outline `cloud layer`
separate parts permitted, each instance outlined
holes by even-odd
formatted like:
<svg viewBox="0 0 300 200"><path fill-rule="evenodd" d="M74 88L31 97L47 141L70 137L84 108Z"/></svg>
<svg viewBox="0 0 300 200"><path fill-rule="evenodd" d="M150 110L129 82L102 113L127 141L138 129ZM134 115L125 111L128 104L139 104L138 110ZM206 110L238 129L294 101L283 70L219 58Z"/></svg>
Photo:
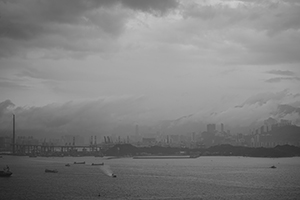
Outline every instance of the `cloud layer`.
<svg viewBox="0 0 300 200"><path fill-rule="evenodd" d="M245 133L250 129L254 129L260 126L267 119L271 117L279 121L281 119L287 119L298 125L300 117L300 99L285 90L278 93L266 93L258 94L247 99L241 106L229 108L220 112L208 113L204 110L199 111L185 116L181 116L172 119L172 115L167 119L161 118L158 113L148 109L146 106L146 99L143 97L108 98L95 101L75 102L69 102L62 104L51 104L41 107L17 107L9 100L0 103L0 117L1 127L9 127L11 124L11 116L12 112L16 115L18 135L22 135L31 131L33 135L38 132L37 137L58 137L64 135L71 134L87 136L94 135L102 136L105 135L121 135L125 136L134 134L136 125L140 125L140 133L145 135L154 134L182 134L205 131L207 123L225 124L226 128L234 132L241 131Z"/></svg>
<svg viewBox="0 0 300 200"><path fill-rule="evenodd" d="M292 63L299 62L300 38L298 31L300 27L299 19L300 15L299 3L294 1L216 1L212 2L198 1L183 1L167 0L163 1L155 0L151 1L141 0L106 0L98 1L94 0L82 1L75 0L49 1L25 0L27 1L1 1L0 47L0 56L9 56L26 52L30 49L34 52L43 50L44 56L51 58L61 58L66 56L83 57L96 53L113 52L121 47L117 39L123 36L128 29L128 23L137 19L139 20L138 13L147 13L154 14L156 19L162 19L164 15L170 11L175 11L171 14L176 20L171 23L167 21L162 22L166 25L162 27L150 25L158 31L155 37L149 42L157 42L167 34L170 43L179 47L187 47L193 53L204 53L211 57L224 57L218 62L246 64L259 64ZM150 24L150 20L143 23ZM162 30L165 34L160 34Z"/></svg>
<svg viewBox="0 0 300 200"><path fill-rule="evenodd" d="M170 9L178 7L178 3L172 0L160 1L156 0L152 1L122 0L99 0L101 1L93 0L82 1L76 0L51 1L45 0L28 0L24 1L1 1L0 4L1 21L0 26L0 56L10 56L24 52L27 48L38 51L40 49L56 51L57 55L46 50L47 56L59 56L59 54L70 54L76 56L84 56L94 52L108 51L115 48L115 44L114 40L123 32L127 21L135 15L133 11L138 11L151 13L155 13L162 15Z"/></svg>
<svg viewBox="0 0 300 200"><path fill-rule="evenodd" d="M135 124L145 125L145 132L151 126L151 132L173 133L178 132L204 130L206 123L222 123L229 124L233 127L250 125L254 122L260 123L268 117L292 119L297 124L298 112L300 69L300 5L298 1L284 0L251 1L247 0L217 0L211 1L189 0L85 0L16 0L8 1L0 0L0 100L1 124L7 124L10 120L12 111L17 114L19 128L43 131L47 134L53 133L62 134L68 132L84 134L96 133L103 134L122 132L130 133Z"/></svg>

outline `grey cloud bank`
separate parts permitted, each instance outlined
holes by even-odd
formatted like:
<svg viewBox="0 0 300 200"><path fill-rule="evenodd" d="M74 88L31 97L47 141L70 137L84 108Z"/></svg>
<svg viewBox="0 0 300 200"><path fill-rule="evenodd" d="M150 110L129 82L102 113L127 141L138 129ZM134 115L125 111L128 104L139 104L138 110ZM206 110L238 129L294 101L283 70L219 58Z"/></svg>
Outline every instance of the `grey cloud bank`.
<svg viewBox="0 0 300 200"><path fill-rule="evenodd" d="M206 124L211 123L215 123L219 124L223 123L235 133L239 131L246 133L251 129L255 129L267 119L271 117L277 120L284 119L290 120L295 124L300 125L300 99L289 98L293 95L286 90L276 94L269 93L261 94L251 97L241 106L229 108L221 112L209 113L201 110L195 113L183 116L162 118L159 112L146 108L147 100L143 97L106 98L95 101L75 102L69 102L62 104L51 104L41 107L17 107L9 100L0 103L0 115L1 127L9 127L11 124L11 116L13 112L16 116L18 133L21 135L27 133L35 134L46 137L60 136L68 134L76 134L85 136L92 135L108 135L115 134L124 136L134 134L136 124L140 126L141 133L146 134L152 134L156 133L165 134L181 134L191 132L198 132L206 130ZM162 107L160 112L168 112L166 107Z"/></svg>
<svg viewBox="0 0 300 200"><path fill-rule="evenodd" d="M211 1L187 0L85 0L15 0L13 1L0 1L0 97L1 125L9 124L12 113L16 113L19 129L35 130L45 135L54 133L59 135L67 133L90 134L94 133L111 134L118 132L131 133L137 123L146 132L160 132L164 134L205 130L206 123L224 123L236 130L246 130L270 117L277 119L284 118L299 124L299 110L300 44L300 5L298 1L276 1L217 0Z"/></svg>
<svg viewBox="0 0 300 200"><path fill-rule="evenodd" d="M97 1L95 0L82 1L74 0L52 1L44 0L40 1L34 0L28 0L26 1L1 1L0 11L1 15L0 22L0 42L1 46L0 51L0 56L10 56L20 51L23 52L27 49L46 49L56 50L61 49L64 51L59 51L58 55L64 53L73 53L74 56L87 55L93 52L106 51L114 46L114 39L120 35L124 31L124 27L127 21L132 18L133 13L117 7L120 5L128 9L144 11L149 13L156 12L163 14L172 8L177 8L178 2L170 0L162 1L110 0Z"/></svg>

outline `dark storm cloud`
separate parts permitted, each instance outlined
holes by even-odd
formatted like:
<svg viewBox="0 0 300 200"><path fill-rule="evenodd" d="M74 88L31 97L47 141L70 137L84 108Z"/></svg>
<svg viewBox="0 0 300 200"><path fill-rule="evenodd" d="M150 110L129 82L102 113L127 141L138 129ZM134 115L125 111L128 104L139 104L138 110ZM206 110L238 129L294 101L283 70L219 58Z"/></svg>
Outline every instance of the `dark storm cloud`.
<svg viewBox="0 0 300 200"><path fill-rule="evenodd" d="M0 21L0 56L6 56L15 54L19 50L30 48L55 49L63 49L67 51L78 51L82 53L86 52L105 51L112 42L113 45L113 39L121 34L124 28L125 23L132 15L123 8L145 12L164 14L170 9L177 7L178 2L174 0L167 0L163 1L157 0L150 1L146 0L50 0L25 0L23 1L0 1L0 12L1 16Z"/></svg>
<svg viewBox="0 0 300 200"><path fill-rule="evenodd" d="M14 39L30 39L40 34L51 33L51 29L46 27L54 25L49 23L67 24L72 25L83 24L86 26L92 25L93 21L88 17L91 17L97 13L97 9L102 8L110 8L115 5L120 4L130 9L139 10L147 12L154 12L156 11L164 13L169 9L174 8L179 4L173 0L164 0L166 1L154 0L149 1L147 0L84 0L86 1L78 0L28 0L26 1L17 1L2 3L1 16L1 25L0 29L2 37L8 37ZM113 15L100 16L102 18L97 20L104 20L102 24L94 23L102 28L110 30L110 33L114 33L116 28L110 27L118 23L117 18L113 18ZM105 17L109 21L105 23Z"/></svg>

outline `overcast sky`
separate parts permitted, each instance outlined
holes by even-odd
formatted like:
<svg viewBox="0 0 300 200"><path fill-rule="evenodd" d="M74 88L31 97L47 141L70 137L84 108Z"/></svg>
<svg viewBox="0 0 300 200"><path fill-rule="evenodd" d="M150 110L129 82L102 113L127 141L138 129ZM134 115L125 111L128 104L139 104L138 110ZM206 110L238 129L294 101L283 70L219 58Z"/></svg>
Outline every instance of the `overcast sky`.
<svg viewBox="0 0 300 200"><path fill-rule="evenodd" d="M299 125L300 102L300 2L296 0L184 0L180 1L172 0L0 0L0 117L2 124L8 122L4 119L10 112L18 113L19 126L35 128L53 127L57 130L66 132L79 126L83 131L89 128L95 131L101 129L106 132L121 125L132 124L153 124L163 120L201 121L205 123L225 123L232 126L250 124L254 121L262 121L269 117L289 119Z"/></svg>

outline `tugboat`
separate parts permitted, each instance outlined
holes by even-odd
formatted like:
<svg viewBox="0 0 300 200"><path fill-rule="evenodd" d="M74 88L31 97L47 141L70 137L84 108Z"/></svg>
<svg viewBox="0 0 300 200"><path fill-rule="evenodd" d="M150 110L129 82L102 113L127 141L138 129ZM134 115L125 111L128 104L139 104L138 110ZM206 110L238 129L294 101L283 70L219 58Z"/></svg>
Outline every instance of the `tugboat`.
<svg viewBox="0 0 300 200"><path fill-rule="evenodd" d="M277 167L273 165L269 168L271 168L275 169Z"/></svg>
<svg viewBox="0 0 300 200"><path fill-rule="evenodd" d="M3 169L3 171L0 171L0 177L9 177L13 174L12 173L7 165L6 168Z"/></svg>

